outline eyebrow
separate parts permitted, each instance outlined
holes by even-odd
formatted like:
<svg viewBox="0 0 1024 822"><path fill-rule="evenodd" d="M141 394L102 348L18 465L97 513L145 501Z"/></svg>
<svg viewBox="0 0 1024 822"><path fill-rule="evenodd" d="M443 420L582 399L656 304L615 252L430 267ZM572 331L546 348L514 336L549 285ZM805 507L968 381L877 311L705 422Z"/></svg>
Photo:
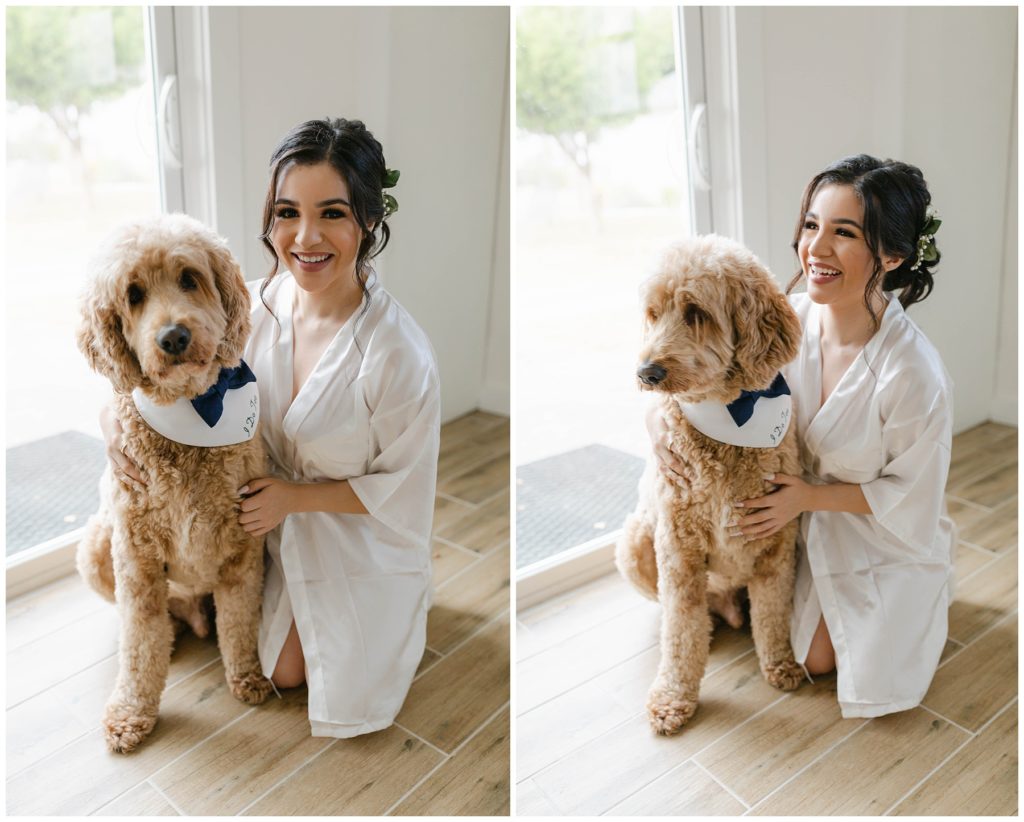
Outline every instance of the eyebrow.
<svg viewBox="0 0 1024 822"><path fill-rule="evenodd" d="M347 201L341 198L333 198L316 203L316 207L321 208L329 205L340 204L351 207L351 204ZM296 206L299 204L286 198L278 198L275 202L275 204L282 204L292 206Z"/></svg>
<svg viewBox="0 0 1024 822"><path fill-rule="evenodd" d="M863 227L857 222L853 220L842 218L839 218L829 221L835 224L851 225L863 231ZM819 219L817 215L813 212L808 211L804 216L809 218Z"/></svg>

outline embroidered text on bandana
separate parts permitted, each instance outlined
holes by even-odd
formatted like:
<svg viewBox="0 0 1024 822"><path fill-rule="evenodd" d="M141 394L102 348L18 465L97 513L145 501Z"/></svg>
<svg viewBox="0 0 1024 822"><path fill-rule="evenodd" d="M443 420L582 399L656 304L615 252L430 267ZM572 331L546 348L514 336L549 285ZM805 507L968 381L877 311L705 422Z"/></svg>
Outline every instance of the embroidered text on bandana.
<svg viewBox="0 0 1024 822"><path fill-rule="evenodd" d="M132 397L136 407L148 425L164 437L182 444L200 447L214 447L238 444L250 440L255 434L259 417L259 395L255 376L243 361L236 369L222 369L217 383L201 396L190 400L182 398L170 405L156 405L138 388L133 390Z"/></svg>
<svg viewBox="0 0 1024 822"><path fill-rule="evenodd" d="M680 407L687 420L700 432L720 442L743 447L769 448L778 446L782 441L788 429L792 413L792 402L788 386L780 373L766 391L744 392L735 402L727 404L713 401L689 404L680 402Z"/></svg>

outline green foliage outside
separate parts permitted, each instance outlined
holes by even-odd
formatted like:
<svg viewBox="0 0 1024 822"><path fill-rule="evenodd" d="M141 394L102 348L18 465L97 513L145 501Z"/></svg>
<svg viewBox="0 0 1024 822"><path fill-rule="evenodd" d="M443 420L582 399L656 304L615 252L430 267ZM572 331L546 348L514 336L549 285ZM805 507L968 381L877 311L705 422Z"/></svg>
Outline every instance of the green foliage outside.
<svg viewBox="0 0 1024 822"><path fill-rule="evenodd" d="M142 82L145 57L142 6L88 7L11 6L6 8L6 87L8 101L34 106L50 117L70 143L77 157L82 158L80 123L95 102L116 97Z"/></svg>
<svg viewBox="0 0 1024 822"><path fill-rule="evenodd" d="M585 176L590 179L590 147L603 128L628 121L643 111L644 101L654 84L675 69L671 7L630 10L633 25L617 32L608 30L608 9L582 7L523 7L517 15L517 77L516 82L517 124L528 131L553 137ZM616 44L623 45L632 57L638 109L611 111L606 83L608 78L607 56Z"/></svg>

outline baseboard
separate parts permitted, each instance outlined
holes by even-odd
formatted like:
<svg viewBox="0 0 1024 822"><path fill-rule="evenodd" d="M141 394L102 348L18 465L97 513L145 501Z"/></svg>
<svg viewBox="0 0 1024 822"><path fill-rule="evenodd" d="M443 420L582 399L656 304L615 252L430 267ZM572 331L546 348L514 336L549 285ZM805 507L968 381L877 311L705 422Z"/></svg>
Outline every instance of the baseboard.
<svg viewBox="0 0 1024 822"><path fill-rule="evenodd" d="M29 592L75 572L75 558L78 542L85 529L76 530L36 546L26 551L20 552L7 559L5 576L6 580L5 591L8 600Z"/></svg>
<svg viewBox="0 0 1024 822"><path fill-rule="evenodd" d="M526 609L614 571L614 557L615 545L620 532L601 537L571 550L533 564L516 572L516 605L517 611Z"/></svg>

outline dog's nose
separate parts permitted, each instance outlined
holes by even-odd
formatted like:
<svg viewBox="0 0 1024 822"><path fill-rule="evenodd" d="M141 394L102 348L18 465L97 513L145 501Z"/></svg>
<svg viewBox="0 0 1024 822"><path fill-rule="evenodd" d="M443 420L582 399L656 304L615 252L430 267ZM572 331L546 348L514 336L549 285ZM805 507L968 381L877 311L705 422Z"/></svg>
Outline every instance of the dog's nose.
<svg viewBox="0 0 1024 822"><path fill-rule="evenodd" d="M644 383L648 385L656 385L664 379L667 373L665 368L657 364L648 361L644 363L638 368L637 373L638 378Z"/></svg>
<svg viewBox="0 0 1024 822"><path fill-rule="evenodd" d="M156 340L161 349L170 354L180 354L184 352L190 343L191 338L191 334L189 330L183 326L175 324L163 327L156 336Z"/></svg>

